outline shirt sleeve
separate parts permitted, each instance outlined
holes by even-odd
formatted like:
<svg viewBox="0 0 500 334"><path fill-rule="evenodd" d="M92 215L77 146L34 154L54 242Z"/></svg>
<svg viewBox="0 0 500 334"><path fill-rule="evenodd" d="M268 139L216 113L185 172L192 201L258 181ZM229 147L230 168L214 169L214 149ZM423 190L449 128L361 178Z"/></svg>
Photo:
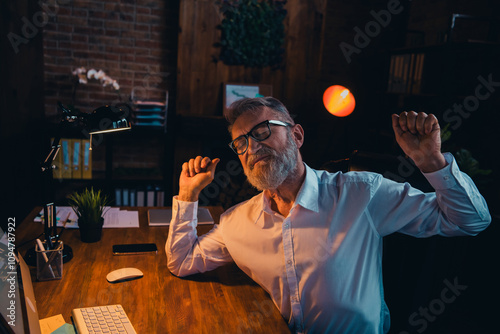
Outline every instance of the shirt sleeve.
<svg viewBox="0 0 500 334"><path fill-rule="evenodd" d="M221 232L217 223L210 232L198 237L196 228L197 224L197 218L198 202L183 202L174 197L172 208L172 219L170 223L167 241L165 247L168 267L172 274L183 277L188 275L212 270L226 263L233 262L224 244Z"/></svg>
<svg viewBox="0 0 500 334"><path fill-rule="evenodd" d="M408 183L400 184L384 178L380 178L374 189L368 210L368 214L380 235L384 236L394 232L399 232L418 237L426 237L434 235L450 236L469 235L476 235L487 227L491 221L491 217L486 202L477 189L470 177L460 171L453 156L445 152L447 166L440 170L432 173L423 173L436 192L431 193L424 193L412 187Z"/></svg>

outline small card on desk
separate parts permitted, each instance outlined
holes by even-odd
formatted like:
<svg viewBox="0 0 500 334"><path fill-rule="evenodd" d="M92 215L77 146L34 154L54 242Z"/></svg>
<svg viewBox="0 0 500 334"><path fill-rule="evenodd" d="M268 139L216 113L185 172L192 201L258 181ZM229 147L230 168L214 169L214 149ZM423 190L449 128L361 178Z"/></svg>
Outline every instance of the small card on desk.
<svg viewBox="0 0 500 334"><path fill-rule="evenodd" d="M168 226L172 218L172 209L168 208L169 209L148 209L148 222L149 226ZM208 208L199 207L197 215L198 221L198 225L210 224L214 224L214 221L208 209Z"/></svg>

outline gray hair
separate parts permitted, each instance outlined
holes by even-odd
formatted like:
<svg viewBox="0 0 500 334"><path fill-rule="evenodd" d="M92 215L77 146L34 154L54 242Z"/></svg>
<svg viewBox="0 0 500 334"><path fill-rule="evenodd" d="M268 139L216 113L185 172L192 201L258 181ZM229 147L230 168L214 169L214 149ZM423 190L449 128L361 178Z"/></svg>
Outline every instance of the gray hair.
<svg viewBox="0 0 500 334"><path fill-rule="evenodd" d="M292 117L286 107L278 99L271 97L260 97L256 98L244 98L236 101L231 104L225 113L225 117L229 124L228 129L230 133L233 125L239 116L247 112L256 113L267 107L272 110L275 115L279 120L287 122L291 124L295 124Z"/></svg>

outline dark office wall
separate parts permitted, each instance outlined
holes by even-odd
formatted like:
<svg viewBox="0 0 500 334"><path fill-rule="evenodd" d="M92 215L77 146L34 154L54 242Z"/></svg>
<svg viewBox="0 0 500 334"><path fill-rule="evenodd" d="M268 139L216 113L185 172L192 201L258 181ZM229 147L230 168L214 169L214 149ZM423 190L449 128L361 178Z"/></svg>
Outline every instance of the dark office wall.
<svg viewBox="0 0 500 334"><path fill-rule="evenodd" d="M308 84L313 84L320 70L320 64L323 28L326 17L325 13L326 1L311 1L287 0L285 7L287 14L283 22L285 33L283 62L277 68L265 67L230 66L219 60L220 48L216 44L221 42L221 32L218 28L224 17L215 1L205 1L183 0L180 7L179 22L180 26L178 60L178 95L177 113L181 115L210 116L222 116L222 83L264 84L271 85L273 96L283 100L293 110L297 109L299 101L305 99L309 89Z"/></svg>
<svg viewBox="0 0 500 334"><path fill-rule="evenodd" d="M226 82L250 84L268 84L273 86L273 95L284 103L306 130L304 146L302 152L307 163L316 168L328 160L345 157L352 151L360 131L359 123L365 113L378 113L371 104L362 111L365 87L359 65L377 51L379 47L390 48L401 43L401 35L404 31L409 4L407 0L401 1L402 13L391 18L391 23L360 52L352 55L352 61L347 61L340 46L343 42L353 45L357 27L364 29L366 24L374 19L370 12L387 11L388 0L316 1L288 0L286 4L287 15L283 22L285 33L283 64L277 69L226 65L221 61L216 61L220 51L214 44L220 41L220 30L216 28L223 18L212 2L187 0L181 1L179 21L180 26L177 89L177 113L181 115L209 117L222 115L222 84ZM344 85L353 91L360 106L354 115L344 119L337 118L329 114L323 106L322 97L324 90L334 84ZM177 140L176 150L174 182L179 174L182 162L201 152L218 153L212 146L220 145L220 151L228 146L223 142L210 142L210 136L203 136L196 141L191 133L185 133L191 138Z"/></svg>
<svg viewBox="0 0 500 334"><path fill-rule="evenodd" d="M0 202L2 218L0 222L2 227L6 225L8 217L14 217L17 223L21 222L24 217L39 199L39 172L38 165L40 161L43 144L38 136L41 132L38 126L44 116L43 103L43 65L42 36L40 28L35 23L40 19L38 15L40 8L35 2L26 0L19 1L2 1L0 11L1 67L0 94L0 128L2 148L1 153L1 198Z"/></svg>
<svg viewBox="0 0 500 334"><path fill-rule="evenodd" d="M382 147L377 152L390 150L393 140L392 134L384 132L387 127L380 127L391 123L386 110L381 109L376 100L372 99L374 93L379 96L385 91L385 62L391 49L399 48L404 44L407 22L412 3L406 0L396 1L333 1L326 3L319 76L312 89L302 98L299 110L300 120L305 125L306 135L303 150L304 159L312 166L319 168L325 161L347 158L354 149L372 149L369 145ZM352 92L356 100L356 107L353 113L346 117L337 117L328 113L323 105L322 97L325 90L332 85L343 85ZM384 24L378 23L376 17L383 17ZM367 34L367 29L375 31Z"/></svg>

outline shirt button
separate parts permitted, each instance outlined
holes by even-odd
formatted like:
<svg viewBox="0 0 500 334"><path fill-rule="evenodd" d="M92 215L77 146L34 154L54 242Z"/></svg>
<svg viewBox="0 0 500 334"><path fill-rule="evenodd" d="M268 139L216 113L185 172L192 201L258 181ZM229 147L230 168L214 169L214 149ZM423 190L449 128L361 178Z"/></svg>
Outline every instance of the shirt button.
<svg viewBox="0 0 500 334"><path fill-rule="evenodd" d="M445 176L442 178L446 181L449 180L449 176Z"/></svg>
<svg viewBox="0 0 500 334"><path fill-rule="evenodd" d="M290 265L293 263L291 262L293 261L289 260L286 262Z"/></svg>
<svg viewBox="0 0 500 334"><path fill-rule="evenodd" d="M287 229L288 227L288 223L286 223L285 225L284 223L284 228Z"/></svg>

